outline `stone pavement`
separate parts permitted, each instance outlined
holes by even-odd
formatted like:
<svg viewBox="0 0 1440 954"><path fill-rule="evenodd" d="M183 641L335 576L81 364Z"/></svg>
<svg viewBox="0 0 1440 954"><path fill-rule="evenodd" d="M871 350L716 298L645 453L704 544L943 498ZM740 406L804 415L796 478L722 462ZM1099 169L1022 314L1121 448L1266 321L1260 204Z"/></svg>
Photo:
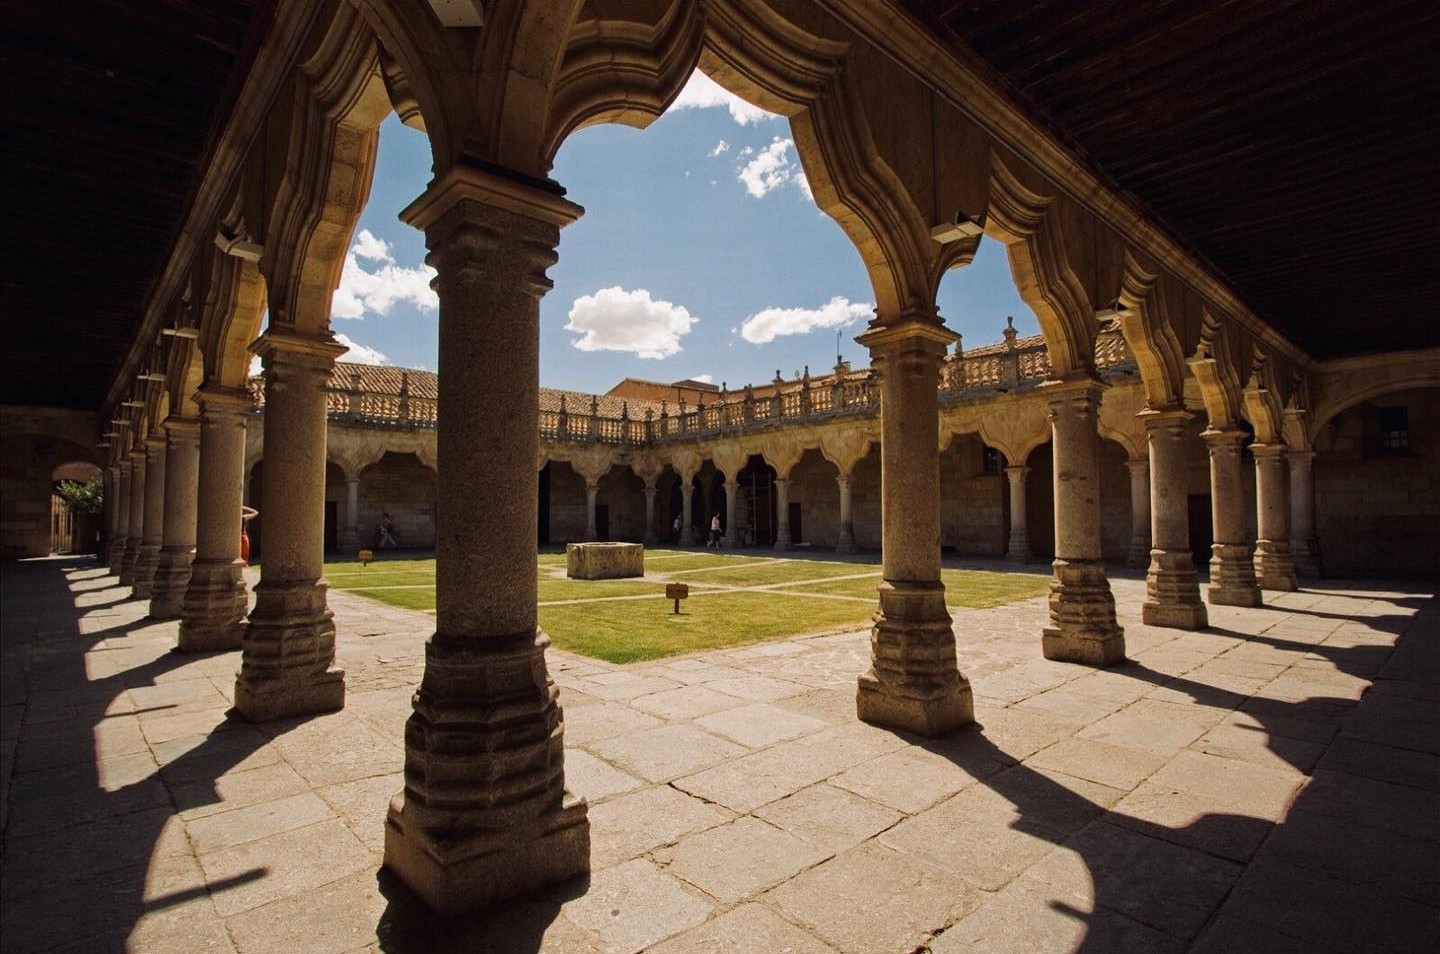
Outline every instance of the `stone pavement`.
<svg viewBox="0 0 1440 954"><path fill-rule="evenodd" d="M1420 950L1440 936L1440 614L1427 586L1329 581L1255 609L1210 606L1212 626L1200 634L1149 628L1138 622L1143 580L1113 580L1131 662L1105 672L1041 659L1042 600L956 615L961 666L974 685L979 726L930 742L872 728L854 720L855 679L868 658L865 633L783 641L621 668L555 651L549 657L565 709L568 781L591 802L593 874L482 917L446 922L433 919L379 868L385 804L401 788L402 731L432 618L332 591L350 695L342 713L252 727L226 720L239 654L173 655L177 624L145 621L144 608L88 560L55 559L5 565L3 569L0 920L5 951L292 952L410 951L713 952L1207 951Z"/></svg>

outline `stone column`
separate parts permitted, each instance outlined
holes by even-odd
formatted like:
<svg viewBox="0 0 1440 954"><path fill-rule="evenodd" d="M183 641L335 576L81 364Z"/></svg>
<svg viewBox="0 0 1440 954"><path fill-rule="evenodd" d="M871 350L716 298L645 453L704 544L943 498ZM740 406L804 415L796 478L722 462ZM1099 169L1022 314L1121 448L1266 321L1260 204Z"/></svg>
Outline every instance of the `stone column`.
<svg viewBox="0 0 1440 954"><path fill-rule="evenodd" d="M955 335L937 321L911 319L892 327L873 327L857 340L870 350L872 365L878 377L881 407L882 543L883 579L879 589L879 609L871 635L871 667L858 681L857 712L862 721L934 737L974 720L971 686L958 670L952 621L947 611L941 573L941 545L937 386L940 362Z"/></svg>
<svg viewBox="0 0 1440 954"><path fill-rule="evenodd" d="M425 230L440 303L440 359L445 370L439 384L437 446L439 480L435 632L426 645L426 667L405 732L405 790L391 801L385 832L384 863L427 904L445 915L474 910L589 870L589 828L586 803L565 789L562 712L544 660L549 638L537 627L535 462L538 452L539 300L551 286L545 270L556 261L559 228L582 211L536 180L457 166L401 214L405 221Z"/></svg>
<svg viewBox="0 0 1440 954"><path fill-rule="evenodd" d="M681 489L682 497L682 525L679 545L686 546L694 545L693 524L693 475L688 479L682 479Z"/></svg>
<svg viewBox="0 0 1440 954"><path fill-rule="evenodd" d="M598 484L587 481L585 486L586 502L586 523L585 540L592 542L598 540L597 517L596 513L598 501Z"/></svg>
<svg viewBox="0 0 1440 954"><path fill-rule="evenodd" d="M643 539L644 545L654 547L657 542L655 527L655 510L656 486L652 483L644 485L645 503L645 521Z"/></svg>
<svg viewBox="0 0 1440 954"><path fill-rule="evenodd" d="M1313 463L1316 452L1307 449L1288 452L1286 458L1289 466L1290 486L1290 548L1297 579L1317 580L1323 571L1318 538L1315 529L1315 504Z"/></svg>
<svg viewBox="0 0 1440 954"><path fill-rule="evenodd" d="M1206 608L1200 597L1198 578L1189 543L1188 486L1185 445L1190 414L1179 408L1161 411L1145 411L1140 415L1147 429L1150 458L1150 483L1143 495L1150 499L1152 548L1147 576L1147 598L1142 609L1142 621L1148 625L1198 630L1209 623Z"/></svg>
<svg viewBox="0 0 1440 954"><path fill-rule="evenodd" d="M199 392L201 411L195 553L183 608L177 650L184 653L241 649L249 600L240 557L241 517L244 488L246 421L253 403L244 390L206 387Z"/></svg>
<svg viewBox="0 0 1440 954"><path fill-rule="evenodd" d="M1286 446L1282 443L1268 444L1252 444L1251 449L1255 459L1258 521L1255 555L1255 572L1261 588L1288 591L1298 590L1298 582L1289 549L1287 483L1285 469Z"/></svg>
<svg viewBox="0 0 1440 954"><path fill-rule="evenodd" d="M166 435L165 496L162 545L156 569L149 614L152 619L180 618L190 577L196 534L198 481L199 425L197 421L171 417L165 423Z"/></svg>
<svg viewBox="0 0 1440 954"><path fill-rule="evenodd" d="M724 483L726 502L726 516L723 529L726 547L734 549L740 547L740 538L739 529L736 524L736 512L739 488L737 476L727 477ZM707 531L709 519L707 515Z"/></svg>
<svg viewBox="0 0 1440 954"><path fill-rule="evenodd" d="M1151 559L1152 518L1151 513L1151 461L1146 457L1128 459L1126 463L1130 476L1130 492L1132 507L1132 534L1125 564L1132 568L1147 568Z"/></svg>
<svg viewBox="0 0 1440 954"><path fill-rule="evenodd" d="M1010 532L1007 547L1006 559L1010 562L1026 564L1031 560L1030 542L1028 534L1027 515L1026 480L1030 469L1023 465L1011 465L1004 468L1008 479L1010 511Z"/></svg>
<svg viewBox="0 0 1440 954"><path fill-rule="evenodd" d="M1209 429L1202 434L1208 445L1210 461L1213 543L1207 599L1211 604L1255 607L1261 605L1262 595L1256 581L1250 546L1247 541L1241 448L1247 435L1241 430Z"/></svg>
<svg viewBox="0 0 1440 954"><path fill-rule="evenodd" d="M1077 381L1047 383L1044 387L1053 434L1055 525L1055 559L1049 606L1050 625L1043 630L1043 654L1048 659L1106 666L1122 662L1125 657L1123 630L1116 622L1114 602L1102 559L1100 527L1098 406L1104 385L1086 377Z"/></svg>
<svg viewBox="0 0 1440 954"><path fill-rule="evenodd" d="M340 542L341 552L353 555L360 549L358 528L360 479L358 475L353 476L346 474L347 491L345 523Z"/></svg>
<svg viewBox="0 0 1440 954"><path fill-rule="evenodd" d="M777 523L774 549L780 551L789 550L792 541L788 515L788 504L789 478L777 478L775 482L776 504L776 519Z"/></svg>
<svg viewBox="0 0 1440 954"><path fill-rule="evenodd" d="M713 501L713 480L704 479L701 485L702 507L702 533L707 541L712 517L715 512ZM727 507L729 494L729 484L726 482L727 498ZM728 533L729 522L727 522L725 527ZM733 509L728 512L733 516Z"/></svg>
<svg viewBox="0 0 1440 954"><path fill-rule="evenodd" d="M135 564L132 598L149 600L153 594L155 575L163 542L163 530L165 507L166 442L164 436L158 434L145 440L146 463L143 506L143 533Z"/></svg>
<svg viewBox="0 0 1440 954"><path fill-rule="evenodd" d="M847 554L855 552L853 529L851 486L852 475L843 474L836 477L839 494L839 529L836 549L836 553Z"/></svg>
<svg viewBox="0 0 1440 954"><path fill-rule="evenodd" d="M344 706L344 672L333 668L335 627L325 599L328 585L323 576L327 409L325 388L335 361L345 350L329 336L304 336L285 326L270 327L253 346L265 366L264 477L258 510L264 522L264 547L260 581L255 588L256 602L245 631L241 665L235 688L235 708L240 715L253 722L338 710Z"/></svg>
<svg viewBox="0 0 1440 954"><path fill-rule="evenodd" d="M116 535L115 495L118 478L118 470L114 465L105 467L102 471L102 503L100 547L97 554L97 561L108 567L111 546Z"/></svg>
<svg viewBox="0 0 1440 954"><path fill-rule="evenodd" d="M112 575L120 576L126 549L130 519L129 515L131 476L132 463L127 457L118 464L114 499L112 506L114 510L114 527L109 550L109 568Z"/></svg>
<svg viewBox="0 0 1440 954"><path fill-rule="evenodd" d="M118 581L122 586L133 587L135 576L135 570L144 531L145 496L147 462L143 443L138 441L130 453L131 472L127 507L128 529L125 549Z"/></svg>

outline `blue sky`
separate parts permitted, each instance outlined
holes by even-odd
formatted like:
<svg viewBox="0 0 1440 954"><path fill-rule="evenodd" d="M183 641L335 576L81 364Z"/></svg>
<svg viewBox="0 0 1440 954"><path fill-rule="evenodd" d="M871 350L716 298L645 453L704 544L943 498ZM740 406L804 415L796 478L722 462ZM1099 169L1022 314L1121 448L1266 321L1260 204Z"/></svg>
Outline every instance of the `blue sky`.
<svg viewBox="0 0 1440 954"><path fill-rule="evenodd" d="M841 229L814 205L784 119L763 114L697 75L668 113L643 131L612 125L589 128L573 135L558 155L553 175L587 213L561 233L560 262L549 271L555 287L541 306L541 384L601 393L626 376L666 381L696 376L736 388L808 367L819 374L834 364L838 330L841 354L858 365L868 363L863 348L853 343L871 313L873 295L859 256ZM332 329L354 348L346 360L435 368L438 317L424 262L423 235L398 220L398 212L423 191L431 173L426 138L392 117L382 126L375 179L332 310ZM950 272L941 288L941 316L973 346L998 341L1008 314L1023 335L1038 331L1033 315L1017 296L1001 246L986 242L970 267Z"/></svg>

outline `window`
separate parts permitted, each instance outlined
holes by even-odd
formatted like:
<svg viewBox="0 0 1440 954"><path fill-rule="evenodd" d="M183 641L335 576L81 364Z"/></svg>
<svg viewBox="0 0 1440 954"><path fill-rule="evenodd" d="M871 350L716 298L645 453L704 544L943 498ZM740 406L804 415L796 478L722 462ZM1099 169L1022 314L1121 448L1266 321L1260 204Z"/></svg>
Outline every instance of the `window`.
<svg viewBox="0 0 1440 954"><path fill-rule="evenodd" d="M983 463L982 461L983 472L987 474L999 474L1002 468L1002 458L1000 452L994 448L984 447L983 450Z"/></svg>
<svg viewBox="0 0 1440 954"><path fill-rule="evenodd" d="M1408 407L1379 407L1380 445L1382 452L1403 452L1409 450Z"/></svg>

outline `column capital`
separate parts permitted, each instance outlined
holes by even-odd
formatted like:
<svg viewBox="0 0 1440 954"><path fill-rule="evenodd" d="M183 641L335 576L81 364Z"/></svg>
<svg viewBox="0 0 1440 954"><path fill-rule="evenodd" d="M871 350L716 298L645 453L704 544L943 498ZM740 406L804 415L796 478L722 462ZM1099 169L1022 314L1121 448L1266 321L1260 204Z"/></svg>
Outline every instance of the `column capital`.
<svg viewBox="0 0 1440 954"><path fill-rule="evenodd" d="M1288 449L1285 455L1287 459L1292 465L1304 466L1308 466L1312 463L1316 456L1316 451L1309 448L1303 448L1299 449Z"/></svg>
<svg viewBox="0 0 1440 954"><path fill-rule="evenodd" d="M173 415L166 418L162 425L165 431L169 442L198 441L200 433L200 425L198 420Z"/></svg>
<svg viewBox="0 0 1440 954"><path fill-rule="evenodd" d="M1251 444L1252 455L1258 460L1269 460L1280 461L1286 456L1288 449L1284 442L1266 443L1257 443Z"/></svg>
<svg viewBox="0 0 1440 954"><path fill-rule="evenodd" d="M871 326L854 340L875 352L900 352L909 349L939 350L938 354L942 356L950 344L959 339L959 335L938 321L911 317L891 324L877 324Z"/></svg>
<svg viewBox="0 0 1440 954"><path fill-rule="evenodd" d="M306 366L328 371L337 359L346 353L347 347L338 343L331 334L309 335L296 332L288 328L272 326L250 345L250 350L265 361L267 368L274 363L282 363Z"/></svg>
<svg viewBox="0 0 1440 954"><path fill-rule="evenodd" d="M1137 457L1133 458L1127 458L1126 463L1127 468L1132 476L1140 474L1144 474L1148 472L1150 463L1148 457Z"/></svg>
<svg viewBox="0 0 1440 954"><path fill-rule="evenodd" d="M1232 444L1238 447L1250 435L1242 429L1222 426L1217 427L1213 425L1201 432L1200 436L1212 446Z"/></svg>
<svg viewBox="0 0 1440 954"><path fill-rule="evenodd" d="M1042 381L1037 389L1052 410L1061 405L1087 403L1097 406L1103 393L1110 386L1087 371L1065 378Z"/></svg>
<svg viewBox="0 0 1440 954"><path fill-rule="evenodd" d="M542 179L492 164L472 162L453 166L428 186L427 190L400 213L401 221L427 232L450 210L464 201L497 208L561 228L578 219L584 212L583 207L564 198L565 190L553 180Z"/></svg>
<svg viewBox="0 0 1440 954"><path fill-rule="evenodd" d="M1154 408L1148 406L1135 415L1147 429L1175 428L1184 426L1196 416L1184 408L1176 406L1160 408Z"/></svg>
<svg viewBox="0 0 1440 954"><path fill-rule="evenodd" d="M254 402L249 392L245 389L208 385L204 385L196 392L196 400L201 406L203 414L248 413L254 406Z"/></svg>
<svg viewBox="0 0 1440 954"><path fill-rule="evenodd" d="M848 485L854 475L847 473L839 473L835 478L836 482L842 485Z"/></svg>
<svg viewBox="0 0 1440 954"><path fill-rule="evenodd" d="M1013 481L1023 480L1028 474L1030 469L1027 465L1021 464L1007 465L1004 470L1008 478Z"/></svg>
<svg viewBox="0 0 1440 954"><path fill-rule="evenodd" d="M166 448L166 440L164 432L158 431L143 439L144 452L147 458L152 460L154 456Z"/></svg>

